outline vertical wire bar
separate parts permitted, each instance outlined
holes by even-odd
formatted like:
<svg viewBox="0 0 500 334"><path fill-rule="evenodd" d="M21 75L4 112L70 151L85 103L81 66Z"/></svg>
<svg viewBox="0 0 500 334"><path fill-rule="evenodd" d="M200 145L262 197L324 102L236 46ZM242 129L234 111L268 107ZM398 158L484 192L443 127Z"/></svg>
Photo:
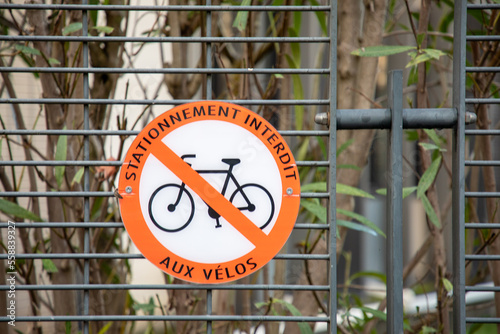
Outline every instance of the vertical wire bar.
<svg viewBox="0 0 500 334"><path fill-rule="evenodd" d="M329 331L332 334L337 333L337 265L336 250L337 246L336 221L336 170L337 136L337 40L337 0L332 0L331 4L329 21L330 46L329 65L330 69L329 88L330 111L329 140L329 178L328 182L329 192L329 235L329 288L329 318L330 316Z"/></svg>
<svg viewBox="0 0 500 334"><path fill-rule="evenodd" d="M391 127L389 131L388 142L388 149L389 151L387 164L388 168L387 203L387 237L386 241L387 245L386 253L387 271L387 333L391 333L398 334L403 333L403 267L402 218L402 190L403 186L402 173L402 167L403 161L402 157L403 127L402 111L403 107L403 77L401 69L396 71L391 71L388 76L388 104L391 111Z"/></svg>
<svg viewBox="0 0 500 334"><path fill-rule="evenodd" d="M83 316L89 316L89 297L90 291L87 289L83 289ZM83 98L88 100L90 96L89 89L89 73L83 73ZM84 41L82 46L83 58L83 68L89 68L89 55L88 42ZM84 166L84 192L90 192L90 171L89 166ZM90 222L90 199L88 196L84 196L84 222ZM82 32L83 36L88 36L88 14L87 10L82 10ZM89 228L84 228L84 253L87 254L90 252L90 233ZM84 120L84 130L90 130L89 111L89 104L83 104ZM84 148L83 152L84 156L84 161L89 161L90 159L89 135L84 135ZM89 263L89 259L85 259L84 264L83 283L86 285L90 284ZM83 327L83 334L89 334L89 322L84 320ZM82 4L87 5L89 0L83 0Z"/></svg>
<svg viewBox="0 0 500 334"><path fill-rule="evenodd" d="M453 131L452 158L452 224L453 274L453 333L466 334L465 288L465 199L464 195L465 183L464 165L465 155L465 77L466 25L466 11L467 1L463 0L459 0L455 5L454 18L453 67L453 106L457 111L457 123Z"/></svg>
<svg viewBox="0 0 500 334"><path fill-rule="evenodd" d="M211 69L212 67L212 47L211 42L206 42L206 68ZM207 37L212 37L212 13L209 9L206 12L206 33ZM207 72L206 99L211 101L212 97L212 74ZM213 293L213 289L207 289L207 314L209 317L212 313ZM207 334L212 334L212 321L207 320ZM206 0L206 5L211 7L211 0Z"/></svg>

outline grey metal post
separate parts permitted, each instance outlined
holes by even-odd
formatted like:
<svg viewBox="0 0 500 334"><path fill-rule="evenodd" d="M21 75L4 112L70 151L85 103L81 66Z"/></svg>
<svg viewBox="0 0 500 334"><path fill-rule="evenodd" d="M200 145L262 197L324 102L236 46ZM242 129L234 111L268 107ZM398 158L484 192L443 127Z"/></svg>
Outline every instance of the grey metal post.
<svg viewBox="0 0 500 334"><path fill-rule="evenodd" d="M206 311L208 316L212 315L213 309L213 289L206 289ZM212 12L208 9L206 12L206 37L212 37ZM211 70L212 67L212 43L207 41L206 46L206 67ZM207 76L206 96L207 100L212 100L212 74L208 73ZM212 322L210 319L206 324L206 334L212 334ZM211 0L206 0L206 6L212 6Z"/></svg>
<svg viewBox="0 0 500 334"><path fill-rule="evenodd" d="M388 79L388 102L391 112L392 120L388 138L387 181L387 237L386 241L387 245L386 253L387 265L387 333L392 333L396 334L403 333L403 271L402 218L402 190L403 186L402 173L402 164L403 120L402 116L403 104L403 77L401 69L389 72Z"/></svg>
<svg viewBox="0 0 500 334"><path fill-rule="evenodd" d="M453 106L457 111L457 122L454 129L452 155L452 173L453 177L452 194L452 222L453 276L453 333L466 334L465 289L465 200L464 196L465 182L464 165L465 153L464 149L465 141L465 78L466 26L466 11L467 1L460 0L455 3L454 19L453 68Z"/></svg>
<svg viewBox="0 0 500 334"><path fill-rule="evenodd" d="M337 108L337 17L337 0L332 0L331 3L329 26L330 41L330 80L329 95L330 107L329 146L329 164L330 164L328 185L329 199L329 258L329 286L330 290L329 301L329 313L330 319L329 328L329 332L333 334L337 333L337 324L336 320L337 310L337 266L336 249L337 245L336 224L336 155L337 151L336 147L337 143L336 139L337 131L337 116L336 112Z"/></svg>

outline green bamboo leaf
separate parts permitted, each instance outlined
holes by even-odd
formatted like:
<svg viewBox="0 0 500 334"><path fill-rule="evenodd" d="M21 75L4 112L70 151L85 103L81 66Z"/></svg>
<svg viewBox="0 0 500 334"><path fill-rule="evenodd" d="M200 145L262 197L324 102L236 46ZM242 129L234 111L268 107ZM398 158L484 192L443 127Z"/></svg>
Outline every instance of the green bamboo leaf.
<svg viewBox="0 0 500 334"><path fill-rule="evenodd" d="M64 135L59 136L56 146L55 157L56 161L65 161L67 156L67 137L68 136ZM59 188L61 187L64 176L65 168L65 166L56 166L55 169L55 176L57 184ZM66 127L63 128L66 129Z"/></svg>
<svg viewBox="0 0 500 334"><path fill-rule="evenodd" d="M355 50L350 54L365 57L377 57L393 55L406 52L418 49L414 46L397 46L399 45L391 46L382 45L378 46L365 47Z"/></svg>
<svg viewBox="0 0 500 334"><path fill-rule="evenodd" d="M354 138L352 138L344 142L337 150L336 155L337 159L338 157L342 152L346 150L348 146L349 146L354 142Z"/></svg>
<svg viewBox="0 0 500 334"><path fill-rule="evenodd" d="M431 164L421 177L418 184L417 191L417 198L419 198L423 197L430 186L431 186L435 179L440 167L442 159L441 155L439 155Z"/></svg>
<svg viewBox="0 0 500 334"><path fill-rule="evenodd" d="M241 32L245 30L247 25L248 17L248 11L239 11L236 16L235 20L233 22L233 27L237 29ZM241 6L246 6L250 5L251 1L252 0L244 0L241 2Z"/></svg>
<svg viewBox="0 0 500 334"><path fill-rule="evenodd" d="M356 220L373 230L384 237L386 237L385 233L374 223L367 218L361 215L354 212L343 209L337 208L336 213L341 214Z"/></svg>
<svg viewBox="0 0 500 334"><path fill-rule="evenodd" d="M437 228L441 228L441 224L437 215L435 211L427 197L425 195L420 198L424 207L424 209L429 219Z"/></svg>
<svg viewBox="0 0 500 334"><path fill-rule="evenodd" d="M361 169L361 168L355 165L349 164L339 164L338 166L337 164L337 169L350 169L360 171Z"/></svg>
<svg viewBox="0 0 500 334"><path fill-rule="evenodd" d="M447 292L452 292L453 290L453 285L448 279L443 277L442 279L443 285Z"/></svg>
<svg viewBox="0 0 500 334"><path fill-rule="evenodd" d="M336 222L338 226L342 226L350 229L355 230L362 232L365 232L374 236L377 236L377 232L376 232L372 229L364 225L350 221L337 219Z"/></svg>
<svg viewBox="0 0 500 334"><path fill-rule="evenodd" d="M417 187L413 186L414 187L404 187L403 190L403 199L410 195L417 190ZM376 190L376 193L382 195L386 196L387 194L387 190L386 188L383 188Z"/></svg>
<svg viewBox="0 0 500 334"><path fill-rule="evenodd" d="M298 309L293 305L283 300L279 299L274 299L273 297L273 302L283 305L290 313L293 316L297 317L301 317L302 315ZM300 322L296 324L299 326L299 327L301 334L313 334L313 332L311 328L308 323L302 323Z"/></svg>
<svg viewBox="0 0 500 334"><path fill-rule="evenodd" d="M84 172L84 167L81 167L75 174L71 183L71 186L76 183L80 183L81 180L83 176Z"/></svg>
<svg viewBox="0 0 500 334"><path fill-rule="evenodd" d="M41 53L39 50L23 45L16 45L15 48L18 51L22 52L23 54L31 56L32 55L41 55Z"/></svg>
<svg viewBox="0 0 500 334"><path fill-rule="evenodd" d="M435 144L439 146L439 145L443 144L443 141L439 136L434 129L423 129L423 130L427 135Z"/></svg>
<svg viewBox="0 0 500 334"><path fill-rule="evenodd" d="M58 268L57 267L51 259L42 259L42 264L44 269L49 273L56 273L58 272Z"/></svg>
<svg viewBox="0 0 500 334"><path fill-rule="evenodd" d="M109 329L113 323L111 320L110 322L106 323L106 325L99 330L98 334L103 334L107 333Z"/></svg>
<svg viewBox="0 0 500 334"><path fill-rule="evenodd" d="M432 151L433 150L438 150L442 152L446 152L446 149L442 148L437 145L430 143L426 143L422 142L418 144L425 150L427 151L428 150Z"/></svg>
<svg viewBox="0 0 500 334"><path fill-rule="evenodd" d="M64 28L63 29L62 31L63 35L68 35L74 32L78 31L82 29L83 25L81 22L76 22L70 24Z"/></svg>
<svg viewBox="0 0 500 334"><path fill-rule="evenodd" d="M326 223L327 221L327 209L323 206L317 202L312 201L308 200L301 200L301 204L307 211L311 213L319 219L322 223Z"/></svg>
<svg viewBox="0 0 500 334"><path fill-rule="evenodd" d="M337 183L336 186L336 193L354 196L367 198L374 199L374 196L358 188L339 183Z"/></svg>
<svg viewBox="0 0 500 334"><path fill-rule="evenodd" d="M386 275L379 272L365 271L361 271L363 272L357 272L352 275L349 279L351 282L358 278L365 277L369 277L374 278L381 281L381 282L385 284L387 283L387 279Z"/></svg>
<svg viewBox="0 0 500 334"><path fill-rule="evenodd" d="M29 211L15 203L10 201L5 200L0 198L0 211L8 215L10 215L18 218L27 219L34 221L43 221L40 217L30 211Z"/></svg>
<svg viewBox="0 0 500 334"><path fill-rule="evenodd" d="M109 26L96 26L91 29L94 29L98 31L98 32L102 32L107 34L111 34L114 30L114 28Z"/></svg>
<svg viewBox="0 0 500 334"><path fill-rule="evenodd" d="M316 191L323 192L327 191L327 183L325 182L314 182L316 183L312 183L306 184L301 186L301 191L304 192L309 192Z"/></svg>

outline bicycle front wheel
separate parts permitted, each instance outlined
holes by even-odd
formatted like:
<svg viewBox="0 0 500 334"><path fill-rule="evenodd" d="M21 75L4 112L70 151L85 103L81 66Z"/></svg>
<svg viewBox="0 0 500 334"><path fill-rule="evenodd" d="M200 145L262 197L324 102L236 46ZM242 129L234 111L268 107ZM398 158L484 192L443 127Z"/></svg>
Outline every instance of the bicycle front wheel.
<svg viewBox="0 0 500 334"><path fill-rule="evenodd" d="M193 198L189 191L184 187L177 184L166 184L156 189L150 198L148 208L150 218L156 227L166 232L178 232L185 228L193 219L195 208Z"/></svg>
<svg viewBox="0 0 500 334"><path fill-rule="evenodd" d="M245 184L235 191L230 198L230 202L234 205L241 211L253 222L261 229L264 229L272 220L274 215L275 207L274 201L269 191L259 184Z"/></svg>

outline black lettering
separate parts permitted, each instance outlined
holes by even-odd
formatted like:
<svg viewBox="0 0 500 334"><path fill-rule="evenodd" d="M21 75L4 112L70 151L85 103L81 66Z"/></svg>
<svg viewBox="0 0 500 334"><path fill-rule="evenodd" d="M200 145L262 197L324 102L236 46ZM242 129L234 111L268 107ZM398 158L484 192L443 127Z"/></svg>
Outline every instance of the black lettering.
<svg viewBox="0 0 500 334"><path fill-rule="evenodd" d="M156 139L159 135L159 131L155 128L151 128L153 129L149 130L148 134L151 139ZM151 134L153 133L157 134L154 136Z"/></svg>
<svg viewBox="0 0 500 334"><path fill-rule="evenodd" d="M186 265L186 269L187 271L184 275L184 276L188 276L192 278L192 277L191 273L194 268L195 267L189 267L189 265Z"/></svg>
<svg viewBox="0 0 500 334"><path fill-rule="evenodd" d="M176 118L174 115L170 115L170 120L173 126L175 124L175 120L181 122L181 118L178 112L177 111L175 115L177 116Z"/></svg>
<svg viewBox="0 0 500 334"><path fill-rule="evenodd" d="M293 177L295 180L297 177L296 178L296 174L294 169L293 174L289 174L284 177L288 178ZM284 168L284 170L288 170L293 168L295 166L291 166Z"/></svg>
<svg viewBox="0 0 500 334"><path fill-rule="evenodd" d="M180 274L180 273L184 267L184 264L180 264L180 267L178 271L176 271L176 267L178 263L176 260L173 266L172 271L178 274Z"/></svg>
<svg viewBox="0 0 500 334"><path fill-rule="evenodd" d="M257 264L249 261L253 260L253 258L249 258L246 262L247 264L253 266L249 269L251 270L255 269L257 266Z"/></svg>
<svg viewBox="0 0 500 334"><path fill-rule="evenodd" d="M145 151L147 151L147 149L146 148L142 146L142 142L139 142L137 146L136 145L136 149L139 148L140 148Z"/></svg>
<svg viewBox="0 0 500 334"><path fill-rule="evenodd" d="M225 269L227 277L227 278L231 278L236 276L230 274L228 268L226 267Z"/></svg>
<svg viewBox="0 0 500 334"><path fill-rule="evenodd" d="M208 275L206 269L203 269L203 270L206 280L209 280L212 272L212 270L211 268L209 272L208 273Z"/></svg>
<svg viewBox="0 0 500 334"><path fill-rule="evenodd" d="M262 121L259 121L257 124L257 119L255 118L251 121L250 126L250 127L254 126L255 130L258 130L260 127L262 123Z"/></svg>
<svg viewBox="0 0 500 334"><path fill-rule="evenodd" d="M262 136L264 136L267 132L271 130L266 124L265 127L266 129L262 132Z"/></svg>
<svg viewBox="0 0 500 334"><path fill-rule="evenodd" d="M137 180L136 179L136 174L134 173L129 174L129 172L126 172L125 177L128 181L129 180L133 177L133 181Z"/></svg>
<svg viewBox="0 0 500 334"><path fill-rule="evenodd" d="M166 131L163 129L167 128L171 127L170 126L167 121L166 118L163 118L163 124L162 122L158 122L157 124L162 132Z"/></svg>
<svg viewBox="0 0 500 334"><path fill-rule="evenodd" d="M168 257L166 258L160 262L160 264L164 264L167 269L169 268L170 257Z"/></svg>
<svg viewBox="0 0 500 334"><path fill-rule="evenodd" d="M222 274L222 268L220 268L220 264L215 271L216 279L216 280L220 280L223 279Z"/></svg>
<svg viewBox="0 0 500 334"><path fill-rule="evenodd" d="M286 164L290 162L291 160L290 155L287 153L284 154L280 156L279 157L280 161L284 164Z"/></svg>
<svg viewBox="0 0 500 334"><path fill-rule="evenodd" d="M206 114L204 109L204 105L203 107L202 105L199 111L196 107L193 107L193 113L195 117L197 116L201 116L201 115L205 116Z"/></svg>
<svg viewBox="0 0 500 334"><path fill-rule="evenodd" d="M246 119L245 120L244 122L246 125L250 117L250 115L247 115Z"/></svg>
<svg viewBox="0 0 500 334"><path fill-rule="evenodd" d="M145 137L142 138L149 144L151 144L151 142Z"/></svg>
<svg viewBox="0 0 500 334"><path fill-rule="evenodd" d="M235 108L232 108L234 112L233 117L231 118L235 119L238 112L239 112L241 111Z"/></svg>
<svg viewBox="0 0 500 334"><path fill-rule="evenodd" d="M228 106L225 110L222 106L219 106L219 111L218 115L221 116L222 114L226 117L228 117L229 112L229 108Z"/></svg>
<svg viewBox="0 0 500 334"><path fill-rule="evenodd" d="M246 272L246 268L244 264L242 263L240 263L235 266L235 268L236 272L240 275L244 274ZM239 268L240 265L242 268L240 273L240 270L237 268Z"/></svg>
<svg viewBox="0 0 500 334"><path fill-rule="evenodd" d="M128 170L131 166L132 167L136 169L138 169L138 166L132 164L131 159L128 163L127 168Z"/></svg>
<svg viewBox="0 0 500 334"><path fill-rule="evenodd" d="M279 143L272 148L276 149L276 154L280 154L278 153L282 150L285 150L285 145L284 147L283 143L279 142L281 143Z"/></svg>
<svg viewBox="0 0 500 334"><path fill-rule="evenodd" d="M184 118L184 119L188 119L192 118L191 114L188 110L190 109L183 109L182 111Z"/></svg>
<svg viewBox="0 0 500 334"><path fill-rule="evenodd" d="M137 153L133 153L132 155L133 157L137 162L138 163L140 164L141 163L140 160L143 155L144 154Z"/></svg>
<svg viewBox="0 0 500 334"><path fill-rule="evenodd" d="M208 108L208 115L211 116L217 116L212 112L216 111L214 110L215 106L213 105L209 105Z"/></svg>
<svg viewBox="0 0 500 334"><path fill-rule="evenodd" d="M269 144L271 144L276 140L277 136L277 135L273 133L272 135L268 137L267 142L268 140Z"/></svg>

